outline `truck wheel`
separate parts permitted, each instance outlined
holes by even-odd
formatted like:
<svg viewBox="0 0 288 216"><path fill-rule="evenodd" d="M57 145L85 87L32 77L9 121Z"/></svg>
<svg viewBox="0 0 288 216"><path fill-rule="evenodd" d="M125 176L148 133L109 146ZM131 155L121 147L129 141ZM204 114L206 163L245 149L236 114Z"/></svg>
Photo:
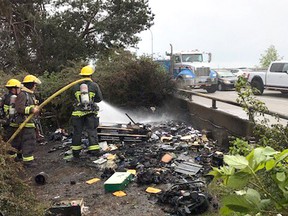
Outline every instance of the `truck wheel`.
<svg viewBox="0 0 288 216"><path fill-rule="evenodd" d="M252 88L254 96L255 95L262 95L264 90L264 87L261 81L257 80L253 80L251 83ZM254 87L254 91L253 89Z"/></svg>
<svg viewBox="0 0 288 216"><path fill-rule="evenodd" d="M212 85L206 88L206 91L209 93L215 93L217 89L217 84L213 84L215 85Z"/></svg>

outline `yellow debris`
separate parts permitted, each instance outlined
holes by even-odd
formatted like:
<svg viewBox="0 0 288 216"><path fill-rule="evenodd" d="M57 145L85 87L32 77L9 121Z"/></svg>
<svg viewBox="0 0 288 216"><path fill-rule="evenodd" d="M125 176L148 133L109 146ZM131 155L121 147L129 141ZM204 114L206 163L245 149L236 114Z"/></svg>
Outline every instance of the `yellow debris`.
<svg viewBox="0 0 288 216"><path fill-rule="evenodd" d="M125 192L121 191L117 191L113 193L113 195L118 197L122 197L127 195Z"/></svg>
<svg viewBox="0 0 288 216"><path fill-rule="evenodd" d="M126 171L134 175L135 177L136 173L136 170L132 169Z"/></svg>
<svg viewBox="0 0 288 216"><path fill-rule="evenodd" d="M87 180L86 183L88 184L92 184L97 182L101 180L98 178L92 178L94 179Z"/></svg>
<svg viewBox="0 0 288 216"><path fill-rule="evenodd" d="M150 193L154 193L155 194L161 192L161 189L154 188L152 187L148 187L146 190L146 192Z"/></svg>

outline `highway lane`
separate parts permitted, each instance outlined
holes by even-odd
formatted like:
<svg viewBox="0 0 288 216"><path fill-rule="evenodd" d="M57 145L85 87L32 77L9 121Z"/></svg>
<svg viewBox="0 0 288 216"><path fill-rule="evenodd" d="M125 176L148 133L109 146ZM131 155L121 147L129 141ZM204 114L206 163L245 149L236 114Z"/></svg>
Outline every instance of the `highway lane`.
<svg viewBox="0 0 288 216"><path fill-rule="evenodd" d="M258 96L254 96L261 101L263 101L269 110L275 112L288 116L287 110L288 104L288 94L281 94L283 93L277 91L265 90L263 94L263 95ZM222 99L231 101L236 102L236 100L238 96L236 91L217 91L214 93L210 94L205 91L206 90L198 89L193 89L192 91L200 93L220 99ZM248 119L248 117L244 111L243 112L242 108L216 101L216 105L218 109L239 117L244 119ZM212 107L212 100L194 95L192 96L193 102L201 104L208 107ZM269 118L271 123L277 123L277 121L273 118ZM285 124L287 124L287 120L281 120L280 123Z"/></svg>

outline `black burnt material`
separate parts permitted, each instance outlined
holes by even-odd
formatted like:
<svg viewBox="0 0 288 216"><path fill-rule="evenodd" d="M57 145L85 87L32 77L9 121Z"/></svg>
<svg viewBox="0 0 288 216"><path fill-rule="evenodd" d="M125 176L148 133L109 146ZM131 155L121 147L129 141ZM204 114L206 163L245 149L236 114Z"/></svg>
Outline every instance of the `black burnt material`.
<svg viewBox="0 0 288 216"><path fill-rule="evenodd" d="M163 193L159 195L158 200L159 204L168 204L170 208L166 208L166 211L174 215L184 216L189 215L198 215L208 210L211 199L205 191L205 186L204 182L198 181L193 181L191 182L187 182L179 184L175 184L169 189Z"/></svg>

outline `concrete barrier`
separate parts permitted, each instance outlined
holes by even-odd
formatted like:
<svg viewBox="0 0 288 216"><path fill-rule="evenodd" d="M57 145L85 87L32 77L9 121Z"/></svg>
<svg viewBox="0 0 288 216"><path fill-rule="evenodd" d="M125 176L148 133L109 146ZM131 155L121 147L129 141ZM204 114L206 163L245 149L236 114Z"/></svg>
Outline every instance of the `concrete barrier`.
<svg viewBox="0 0 288 216"><path fill-rule="evenodd" d="M229 147L229 136L241 137L245 137L247 138L251 136L253 127L249 121L219 110L207 107L201 105L188 100L182 98L172 97L170 101L170 108L174 108L173 112L180 114L181 112L181 117L179 117L192 124L196 129L201 130L211 131L212 137L220 145L224 147Z"/></svg>

